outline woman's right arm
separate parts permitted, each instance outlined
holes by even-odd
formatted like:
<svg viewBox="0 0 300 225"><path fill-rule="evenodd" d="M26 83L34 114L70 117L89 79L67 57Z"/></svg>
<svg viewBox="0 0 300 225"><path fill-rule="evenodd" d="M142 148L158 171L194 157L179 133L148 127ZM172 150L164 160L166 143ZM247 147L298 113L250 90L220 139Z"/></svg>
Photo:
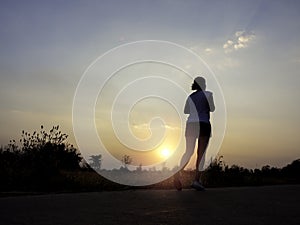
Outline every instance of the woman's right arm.
<svg viewBox="0 0 300 225"><path fill-rule="evenodd" d="M215 111L215 107L213 98L213 94L211 92L208 97L208 101L210 109L210 112L214 112Z"/></svg>
<svg viewBox="0 0 300 225"><path fill-rule="evenodd" d="M189 101L189 97L186 101L184 109L184 113L186 114L190 114L190 110Z"/></svg>

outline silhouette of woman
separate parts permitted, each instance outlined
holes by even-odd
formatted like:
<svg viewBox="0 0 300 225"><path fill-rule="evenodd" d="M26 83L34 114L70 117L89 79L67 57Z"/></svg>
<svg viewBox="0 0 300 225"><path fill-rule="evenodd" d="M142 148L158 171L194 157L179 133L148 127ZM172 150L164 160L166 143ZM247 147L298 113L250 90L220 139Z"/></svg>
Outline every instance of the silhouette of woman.
<svg viewBox="0 0 300 225"><path fill-rule="evenodd" d="M196 90L187 98L184 110L184 114L189 114L186 124L185 136L186 140L186 150L180 161L180 168L184 169L194 152L196 141L198 140L197 154L195 179L192 184L191 187L197 190L204 190L204 188L200 181L201 174L199 166L201 160L204 154L209 142L211 135L210 112L214 112L215 108L212 92L206 91L206 80L202 77L196 77L190 89ZM180 179L180 171L174 177L174 184L177 190L182 190L182 185Z"/></svg>

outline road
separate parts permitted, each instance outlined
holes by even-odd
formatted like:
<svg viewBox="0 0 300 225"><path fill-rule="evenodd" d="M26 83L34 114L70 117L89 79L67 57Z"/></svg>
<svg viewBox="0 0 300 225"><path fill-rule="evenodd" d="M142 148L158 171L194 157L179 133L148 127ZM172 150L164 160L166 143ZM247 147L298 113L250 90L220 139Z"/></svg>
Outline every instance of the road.
<svg viewBox="0 0 300 225"><path fill-rule="evenodd" d="M162 225L166 224L175 225L187 225L191 224L212 225L249 225L264 225L268 224L273 225L285 225L300 224L300 185L282 186L246 187L234 188L214 188L208 189L204 192L199 192L192 190L183 190L181 193L174 190L134 190L103 192L36 195L28 196L0 197L0 224L11 225L15 224L32 225L98 225L102 224L107 225L125 225L129 224L136 225L149 224Z"/></svg>

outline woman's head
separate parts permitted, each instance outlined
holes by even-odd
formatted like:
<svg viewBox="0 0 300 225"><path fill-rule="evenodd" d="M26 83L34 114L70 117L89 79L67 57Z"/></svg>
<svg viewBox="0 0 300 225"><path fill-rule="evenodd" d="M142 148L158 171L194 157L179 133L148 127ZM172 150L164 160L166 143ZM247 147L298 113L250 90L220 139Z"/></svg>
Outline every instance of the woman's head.
<svg viewBox="0 0 300 225"><path fill-rule="evenodd" d="M192 85L192 90L205 90L206 88L206 80L202 77L196 77L194 80L194 81Z"/></svg>

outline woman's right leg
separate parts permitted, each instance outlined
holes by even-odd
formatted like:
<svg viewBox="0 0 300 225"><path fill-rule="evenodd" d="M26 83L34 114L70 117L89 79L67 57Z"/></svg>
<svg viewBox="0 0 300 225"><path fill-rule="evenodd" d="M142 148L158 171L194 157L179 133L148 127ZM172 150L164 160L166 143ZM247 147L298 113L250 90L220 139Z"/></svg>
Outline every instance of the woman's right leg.
<svg viewBox="0 0 300 225"><path fill-rule="evenodd" d="M180 181L180 174L181 172L185 167L188 163L194 152L196 141L196 140L199 135L198 123L186 123L186 127L185 134L186 143L185 152L181 158L179 168L180 169L174 176L174 184L177 190L181 190L182 189L182 185Z"/></svg>
<svg viewBox="0 0 300 225"><path fill-rule="evenodd" d="M187 135L186 140L186 147L185 152L181 159L180 163L180 167L182 171L184 168L188 163L193 154L195 149L196 137L188 137Z"/></svg>

